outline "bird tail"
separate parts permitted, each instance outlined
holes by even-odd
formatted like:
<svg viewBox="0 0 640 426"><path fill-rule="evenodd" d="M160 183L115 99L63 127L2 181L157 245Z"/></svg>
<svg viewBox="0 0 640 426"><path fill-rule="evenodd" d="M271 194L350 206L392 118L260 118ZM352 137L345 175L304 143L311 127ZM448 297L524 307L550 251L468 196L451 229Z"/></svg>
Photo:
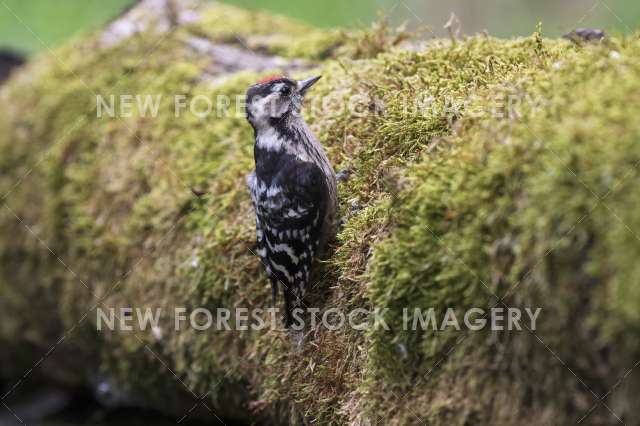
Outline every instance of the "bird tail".
<svg viewBox="0 0 640 426"><path fill-rule="evenodd" d="M294 313L296 309L300 309L303 307L304 303L302 299L304 291L303 290L304 287L298 283L297 283L292 286L286 287L284 289L284 309L285 307L284 317L285 327L288 328L293 324L294 320Z"/></svg>
<svg viewBox="0 0 640 426"><path fill-rule="evenodd" d="M272 307L275 308L276 306L277 299L278 293L278 283L276 278L272 277L271 280L271 289L272 303Z"/></svg>
<svg viewBox="0 0 640 426"><path fill-rule="evenodd" d="M293 296L292 292L290 288L284 288L284 318L285 328L289 328L293 322Z"/></svg>

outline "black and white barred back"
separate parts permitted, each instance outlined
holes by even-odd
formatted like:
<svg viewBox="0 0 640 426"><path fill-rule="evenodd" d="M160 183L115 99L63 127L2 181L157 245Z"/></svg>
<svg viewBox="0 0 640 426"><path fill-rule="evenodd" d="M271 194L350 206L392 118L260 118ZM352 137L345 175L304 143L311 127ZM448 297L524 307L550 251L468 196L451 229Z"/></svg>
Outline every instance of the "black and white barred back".
<svg viewBox="0 0 640 426"><path fill-rule="evenodd" d="M302 306L302 300L309 283L313 259L322 252L327 241L336 233L336 180L334 172L322 147L299 113L305 92L318 78L298 82L285 78L273 78L251 87L248 92L247 116L255 132L255 170L247 179L256 215L256 228L258 252L271 283L274 303L280 284L283 288L285 307L285 325L291 325L293 310Z"/></svg>

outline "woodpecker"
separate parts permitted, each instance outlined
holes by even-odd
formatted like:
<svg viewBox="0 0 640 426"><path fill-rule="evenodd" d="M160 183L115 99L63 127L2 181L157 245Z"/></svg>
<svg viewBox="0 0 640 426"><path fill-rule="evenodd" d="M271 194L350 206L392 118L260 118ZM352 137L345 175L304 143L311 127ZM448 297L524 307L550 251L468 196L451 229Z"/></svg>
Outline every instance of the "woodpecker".
<svg viewBox="0 0 640 426"><path fill-rule="evenodd" d="M284 319L286 328L292 324L294 310L301 307L303 298L308 286L314 259L321 254L336 231L336 176L323 148L301 115L302 105L306 92L322 77L318 76L302 81L297 81L284 77L269 77L250 87L247 93L247 118L254 131L255 139L254 150L255 170L248 176L247 181L256 217L256 234L258 255L271 282L272 302L276 303L279 286L282 286L284 298Z"/></svg>

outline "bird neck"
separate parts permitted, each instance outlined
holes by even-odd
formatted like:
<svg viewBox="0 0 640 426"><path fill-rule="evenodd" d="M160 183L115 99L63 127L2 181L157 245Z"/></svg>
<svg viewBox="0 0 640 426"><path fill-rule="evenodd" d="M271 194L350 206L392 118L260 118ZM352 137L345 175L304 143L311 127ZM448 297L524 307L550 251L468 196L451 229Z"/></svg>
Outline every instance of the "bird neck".
<svg viewBox="0 0 640 426"><path fill-rule="evenodd" d="M254 127L255 133L255 147L262 150L280 152L288 152L295 155L300 148L299 145L306 143L310 140L310 131L302 118L298 117L284 117L282 118L274 118L269 121L268 125L258 127Z"/></svg>

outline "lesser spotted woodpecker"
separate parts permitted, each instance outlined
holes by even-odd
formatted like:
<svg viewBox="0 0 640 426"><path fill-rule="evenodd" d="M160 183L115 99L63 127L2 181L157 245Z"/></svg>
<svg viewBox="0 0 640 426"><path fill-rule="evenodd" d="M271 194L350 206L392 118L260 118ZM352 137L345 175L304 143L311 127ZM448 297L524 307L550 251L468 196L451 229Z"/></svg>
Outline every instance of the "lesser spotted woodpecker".
<svg viewBox="0 0 640 426"><path fill-rule="evenodd" d="M273 304L281 285L284 296L285 326L291 326L294 309L302 307L302 299L308 286L313 262L336 231L336 177L325 152L301 115L301 110L305 94L321 77L315 77L300 82L284 77L269 77L250 87L247 93L247 117L255 133L254 157L255 161L255 171L249 175L247 180L256 216L257 251L271 283Z"/></svg>

